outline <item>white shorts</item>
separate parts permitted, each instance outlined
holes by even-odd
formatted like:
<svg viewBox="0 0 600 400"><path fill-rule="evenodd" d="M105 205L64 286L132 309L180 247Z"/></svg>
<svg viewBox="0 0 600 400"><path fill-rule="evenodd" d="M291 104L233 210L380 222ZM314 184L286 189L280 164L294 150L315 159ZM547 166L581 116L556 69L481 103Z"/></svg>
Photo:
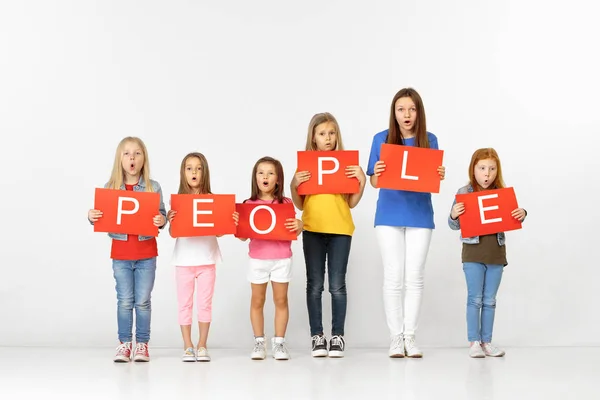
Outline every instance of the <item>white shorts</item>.
<svg viewBox="0 0 600 400"><path fill-rule="evenodd" d="M256 284L263 284L271 281L279 283L285 283L290 282L292 275L292 258L267 260L249 258L250 260L247 277L250 282Z"/></svg>

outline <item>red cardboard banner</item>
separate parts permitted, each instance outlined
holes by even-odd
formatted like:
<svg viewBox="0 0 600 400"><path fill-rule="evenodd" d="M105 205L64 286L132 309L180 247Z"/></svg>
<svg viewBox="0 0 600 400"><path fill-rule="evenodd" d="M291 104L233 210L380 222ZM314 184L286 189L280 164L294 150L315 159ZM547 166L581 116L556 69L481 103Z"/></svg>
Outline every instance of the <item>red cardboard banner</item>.
<svg viewBox="0 0 600 400"><path fill-rule="evenodd" d="M285 227L286 220L290 218L295 218L295 211L293 203L273 204L251 204L245 203L243 204L236 204L236 209L239 214L239 223L235 237L245 238L272 240L297 240L297 234Z"/></svg>
<svg viewBox="0 0 600 400"><path fill-rule="evenodd" d="M141 192L99 188L95 189L94 209L102 211L103 216L94 223L94 232L106 232L137 235L154 236L158 236L158 227L154 225L153 218L159 214L160 202L160 194L153 192Z"/></svg>
<svg viewBox="0 0 600 400"><path fill-rule="evenodd" d="M176 237L210 236L236 233L236 226L232 216L236 209L235 202L235 195L231 194L208 194L204 195L196 194L171 194L171 209L177 211L171 223L171 236Z"/></svg>
<svg viewBox="0 0 600 400"><path fill-rule="evenodd" d="M386 168L379 177L377 187L380 188L411 191L418 192L439 193L441 180L437 168L442 165L443 157L443 151L441 150L398 145L384 143L381 147L380 160L385 162Z"/></svg>
<svg viewBox="0 0 600 400"><path fill-rule="evenodd" d="M298 163L297 171L309 171L312 177L298 186L298 194L302 195L317 194L350 194L359 192L359 181L355 178L349 178L345 175L346 167L359 165L359 155L358 151L350 150L352 151L298 151L297 155Z"/></svg>
<svg viewBox="0 0 600 400"><path fill-rule="evenodd" d="M516 196L513 188L503 188L456 195L456 203L464 203L465 211L459 218L461 229L461 234L463 238L478 236L521 229L522 223L511 215L512 211L518 208Z"/></svg>

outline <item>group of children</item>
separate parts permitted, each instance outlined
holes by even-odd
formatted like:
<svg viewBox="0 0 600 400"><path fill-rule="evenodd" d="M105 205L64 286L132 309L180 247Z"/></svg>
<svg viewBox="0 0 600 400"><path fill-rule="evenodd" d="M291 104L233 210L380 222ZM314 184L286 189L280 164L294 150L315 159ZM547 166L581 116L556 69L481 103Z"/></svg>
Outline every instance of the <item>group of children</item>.
<svg viewBox="0 0 600 400"><path fill-rule="evenodd" d="M367 178L360 165L346 167L346 177L359 181L359 192L352 194L327 194L299 195L297 186L311 179L309 171L297 171L290 184L291 198L285 197L283 168L279 160L263 156L253 167L251 196L244 202L261 204L292 203L302 212L302 219L287 219L286 228L298 235L302 234L307 283L306 296L311 336L311 353L313 357L343 357L346 346L344 335L347 302L346 275L354 226L351 210L361 201ZM383 296L386 318L391 337L389 356L419 358L424 355L415 341L424 283L424 268L434 225L431 194L380 188L375 217L375 230L383 265ZM156 269L157 243L155 237L108 233L112 240L111 255L117 294L118 345L114 362L149 361L148 343L150 338L151 298ZM222 260L216 235L195 237L177 237L171 262L175 266L178 303L178 318L184 344L183 361L210 361L207 345L217 264ZM507 264L504 232L480 237L463 238L462 262L467 284L467 328L470 357L501 356L505 353L491 344L496 298L503 270ZM291 241L250 239L247 278L251 285L250 319L254 335L251 359L262 360L267 356L263 314L267 285L271 282L275 307L275 334L271 341L271 354L277 360L287 360L291 357L284 341L289 315L287 295L292 273ZM387 166L380 159L380 148L383 143L438 149L437 137L426 130L425 112L420 95L411 87L397 92L391 103L389 129L374 135L367 171L372 186L377 187L378 178ZM173 209L166 213L160 185L150 177L146 146L139 138L127 137L118 144L111 177L105 188L160 193L159 213L153 218L154 225L162 229L177 216ZM469 184L459 189L459 193L504 188L500 161L496 152L489 148L475 151L469 166ZM182 159L178 194L211 194L209 165L203 153L189 153ZM344 150L338 122L330 113L313 115L308 128L306 151ZM330 339L325 336L322 321L322 297L326 271L331 296L332 326ZM460 229L459 216L466 210L463 203L454 203L447 220L452 229ZM195 347L191 337L194 294L196 298L199 339ZM102 217L102 210L89 210L88 219L92 224ZM519 207L511 215L522 222L527 212ZM133 309L136 315L135 345L133 349ZM445 168L439 165L438 171L441 181L445 176ZM237 225L240 216L235 211L231 217Z"/></svg>

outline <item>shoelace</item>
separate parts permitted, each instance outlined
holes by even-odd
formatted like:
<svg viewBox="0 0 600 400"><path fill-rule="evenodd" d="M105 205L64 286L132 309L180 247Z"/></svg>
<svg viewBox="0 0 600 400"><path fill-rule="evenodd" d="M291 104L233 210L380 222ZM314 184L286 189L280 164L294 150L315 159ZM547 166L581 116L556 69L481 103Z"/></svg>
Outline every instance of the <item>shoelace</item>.
<svg viewBox="0 0 600 400"><path fill-rule="evenodd" d="M278 353L280 352L287 353L287 351L284 345L284 343L275 343L273 347L273 349L274 353Z"/></svg>
<svg viewBox="0 0 600 400"><path fill-rule="evenodd" d="M325 337L320 335L316 335L311 338L315 341L314 342L313 348L320 346L323 346L325 343Z"/></svg>
<svg viewBox="0 0 600 400"><path fill-rule="evenodd" d="M391 348L393 349L397 349L402 348L402 345L403 339L402 335L398 335L393 338Z"/></svg>
<svg viewBox="0 0 600 400"><path fill-rule="evenodd" d="M412 349L414 347L415 343L415 338L411 336L408 336L404 338L405 343L405 347L408 349Z"/></svg>
<svg viewBox="0 0 600 400"><path fill-rule="evenodd" d="M147 344L141 343L137 343L136 346L136 353L143 352L141 353L146 353L147 351Z"/></svg>
<svg viewBox="0 0 600 400"><path fill-rule="evenodd" d="M122 354L126 353L126 351L130 350L128 343L121 343L117 348L117 353Z"/></svg>
<svg viewBox="0 0 600 400"><path fill-rule="evenodd" d="M340 337L341 336L336 335L331 338L331 345L333 346L337 346L344 350L344 343Z"/></svg>
<svg viewBox="0 0 600 400"><path fill-rule="evenodd" d="M486 351L490 354L493 354L499 352L498 348L495 347L489 343L487 343L483 345L483 346L485 350Z"/></svg>
<svg viewBox="0 0 600 400"><path fill-rule="evenodd" d="M256 341L254 347L253 352L260 352L264 351L264 342L258 341Z"/></svg>
<svg viewBox="0 0 600 400"><path fill-rule="evenodd" d="M194 354L193 349L192 349L189 348L185 350L185 355L188 356L193 356Z"/></svg>

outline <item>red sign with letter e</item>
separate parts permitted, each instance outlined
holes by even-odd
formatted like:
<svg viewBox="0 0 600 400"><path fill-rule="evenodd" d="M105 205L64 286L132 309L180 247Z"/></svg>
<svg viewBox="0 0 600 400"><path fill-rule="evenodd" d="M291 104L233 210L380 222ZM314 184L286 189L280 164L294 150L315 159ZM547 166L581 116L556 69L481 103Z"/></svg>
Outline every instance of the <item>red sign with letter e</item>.
<svg viewBox="0 0 600 400"><path fill-rule="evenodd" d="M518 220L511 215L512 211L518 208L516 196L513 188L505 188L501 189L488 190L464 194L456 194L456 203L464 202L465 212L459 218L461 229L461 234L463 238L478 236L519 229L523 226Z"/></svg>
<svg viewBox="0 0 600 400"><path fill-rule="evenodd" d="M204 195L194 194L171 194L171 209L177 211L171 223L171 236L176 237L211 236L216 235L235 234L236 230L236 226L232 216L235 211L235 195L229 194L208 194Z"/></svg>
<svg viewBox="0 0 600 400"><path fill-rule="evenodd" d="M350 150L352 151L298 151L297 155L298 163L297 171L309 171L312 177L298 186L298 194L302 195L317 194L350 194L359 192L359 181L355 178L349 178L345 175L346 171L346 167L359 165L359 156L358 151Z"/></svg>
<svg viewBox="0 0 600 400"><path fill-rule="evenodd" d="M385 162L386 168L379 177L377 187L382 188L418 192L439 193L440 185L440 178L437 168L442 165L443 157L443 151L434 149L389 144L385 143L381 145L380 160Z"/></svg>
<svg viewBox="0 0 600 400"><path fill-rule="evenodd" d="M153 192L140 192L110 189L96 188L95 190L94 209L101 211L104 215L94 223L94 232L106 232L150 236L158 236L158 227L154 225L153 218L159 214L160 200L160 194Z"/></svg>
<svg viewBox="0 0 600 400"><path fill-rule="evenodd" d="M235 237L245 238L272 240L296 240L297 236L296 232L291 232L285 225L287 219L296 217L293 203L255 204L245 204L236 204L236 209L239 214L239 223Z"/></svg>

